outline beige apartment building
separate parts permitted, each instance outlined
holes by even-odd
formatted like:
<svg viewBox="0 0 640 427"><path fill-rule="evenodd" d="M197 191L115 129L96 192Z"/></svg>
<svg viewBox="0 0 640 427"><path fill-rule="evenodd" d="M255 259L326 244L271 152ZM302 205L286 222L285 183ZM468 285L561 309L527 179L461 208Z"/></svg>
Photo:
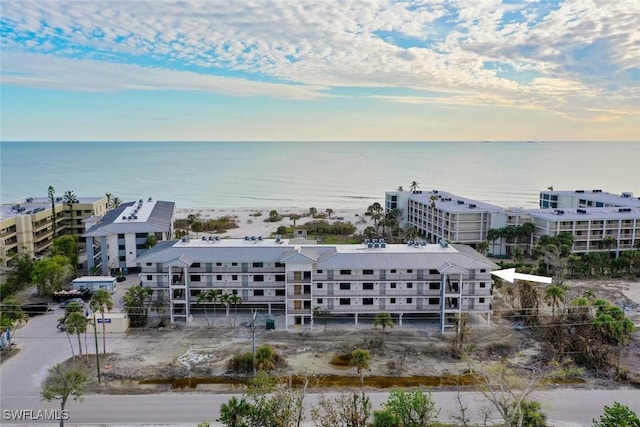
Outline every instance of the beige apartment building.
<svg viewBox="0 0 640 427"><path fill-rule="evenodd" d="M44 255L49 249L54 238L65 235L72 234L78 236L80 249L84 248L84 241L80 238L85 228L83 220L94 215L103 216L108 210L106 197L78 197L78 203L73 204L71 210L63 202L62 197L57 197L54 202L55 212L56 235L53 234L53 213L50 199L46 197L32 197L26 199L0 205L0 267L6 270L10 265L10 260L13 255L20 253L26 253L34 257Z"/></svg>

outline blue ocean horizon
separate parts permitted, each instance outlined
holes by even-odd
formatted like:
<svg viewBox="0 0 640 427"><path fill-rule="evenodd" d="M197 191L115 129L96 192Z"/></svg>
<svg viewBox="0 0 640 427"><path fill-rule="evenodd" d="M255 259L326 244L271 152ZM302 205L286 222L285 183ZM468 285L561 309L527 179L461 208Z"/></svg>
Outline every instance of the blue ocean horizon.
<svg viewBox="0 0 640 427"><path fill-rule="evenodd" d="M599 189L616 193L628 191L640 197L640 141L527 141L405 142L383 141L342 142L288 141L284 142L124 141L111 142L3 141L0 145L0 202L7 203L27 197L46 196L50 184L61 194L70 189L80 196L102 196L108 192L126 201L147 198L175 201L178 207L238 207L361 208L384 200L384 192L403 186L406 190L415 179L423 190L437 189L507 207L537 207L539 191L551 186L558 190Z"/></svg>

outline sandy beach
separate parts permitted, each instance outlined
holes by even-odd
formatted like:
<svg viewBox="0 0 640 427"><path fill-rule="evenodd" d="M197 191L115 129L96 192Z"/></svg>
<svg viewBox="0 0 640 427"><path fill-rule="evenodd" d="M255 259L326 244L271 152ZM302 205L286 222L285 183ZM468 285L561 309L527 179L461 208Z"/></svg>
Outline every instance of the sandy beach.
<svg viewBox="0 0 640 427"><path fill-rule="evenodd" d="M233 217L239 227L231 229L219 235L230 238L242 238L246 236L257 236L268 237L281 226L291 226L295 223L288 215L297 215L301 217L296 221L296 225L302 225L310 221L323 219L332 222L350 222L357 228L357 232L363 232L366 227L373 226L373 221L370 217L365 216L366 208L354 209L333 209L330 219L324 208L318 207L316 218L312 218L308 209L300 208L275 208L279 215L284 216L280 222L265 222L273 208L201 208L175 208L175 219L187 219L189 215L193 214L201 221L229 216Z"/></svg>

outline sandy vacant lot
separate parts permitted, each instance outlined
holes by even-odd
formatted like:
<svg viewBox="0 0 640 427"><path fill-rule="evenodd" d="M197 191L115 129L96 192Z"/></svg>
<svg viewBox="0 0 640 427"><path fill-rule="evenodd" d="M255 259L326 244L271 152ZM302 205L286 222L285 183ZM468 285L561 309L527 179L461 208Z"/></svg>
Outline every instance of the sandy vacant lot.
<svg viewBox="0 0 640 427"><path fill-rule="evenodd" d="M435 324L415 322L411 325L389 329L383 340L382 331L369 324L352 325L330 321L325 332L323 325L316 325L313 331L266 331L263 327L256 330L256 345L270 344L281 358L276 374L286 376L306 373L324 379L320 386L357 385L357 373L353 367L331 364L338 355L351 353L356 348L367 348L372 354L371 367L366 373L369 386L382 386L394 383L412 385L404 380L417 376L422 384L443 378L447 381L464 381L464 373L469 367L467 363L454 359L449 354L450 336L440 335ZM237 327L226 326L225 313L218 310L216 327L208 327L201 321L185 328L136 330L129 333L103 362L108 367L103 384L94 390L105 392L153 392L171 388L170 383L141 385L139 380L162 383L162 379L187 379L172 386L189 386L188 380L206 379L213 384L199 384L196 390L225 391L237 387L228 372L228 363L232 356L252 351L252 337L245 318L239 315ZM487 363L505 355L511 357L514 363L526 364L528 357L536 351L536 343L506 320L494 317L489 327L482 318L474 318L471 343L476 363ZM618 279L599 281L568 281L572 295L578 295L591 288L598 295L626 307L627 313L636 324L640 323L640 282ZM635 377L640 376L640 333L636 332L629 347L624 351L624 362ZM592 379L583 386L614 387L615 383Z"/></svg>

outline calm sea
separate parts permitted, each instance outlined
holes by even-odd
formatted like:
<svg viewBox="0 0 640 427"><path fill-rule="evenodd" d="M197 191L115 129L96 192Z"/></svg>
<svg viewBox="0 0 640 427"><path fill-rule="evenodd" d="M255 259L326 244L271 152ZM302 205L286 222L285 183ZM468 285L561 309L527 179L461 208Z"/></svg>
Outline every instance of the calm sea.
<svg viewBox="0 0 640 427"><path fill-rule="evenodd" d="M125 200L148 198L176 201L178 207L275 207L360 208L384 200L384 192L402 186L406 189L415 179L423 190L438 189L508 207L536 207L539 191L552 185L556 189L600 189L617 193L629 191L640 197L640 142L1 142L0 147L1 183L1 202L8 202L31 196L46 196L48 186L52 184L60 195L69 188L81 196L101 196L108 192Z"/></svg>

